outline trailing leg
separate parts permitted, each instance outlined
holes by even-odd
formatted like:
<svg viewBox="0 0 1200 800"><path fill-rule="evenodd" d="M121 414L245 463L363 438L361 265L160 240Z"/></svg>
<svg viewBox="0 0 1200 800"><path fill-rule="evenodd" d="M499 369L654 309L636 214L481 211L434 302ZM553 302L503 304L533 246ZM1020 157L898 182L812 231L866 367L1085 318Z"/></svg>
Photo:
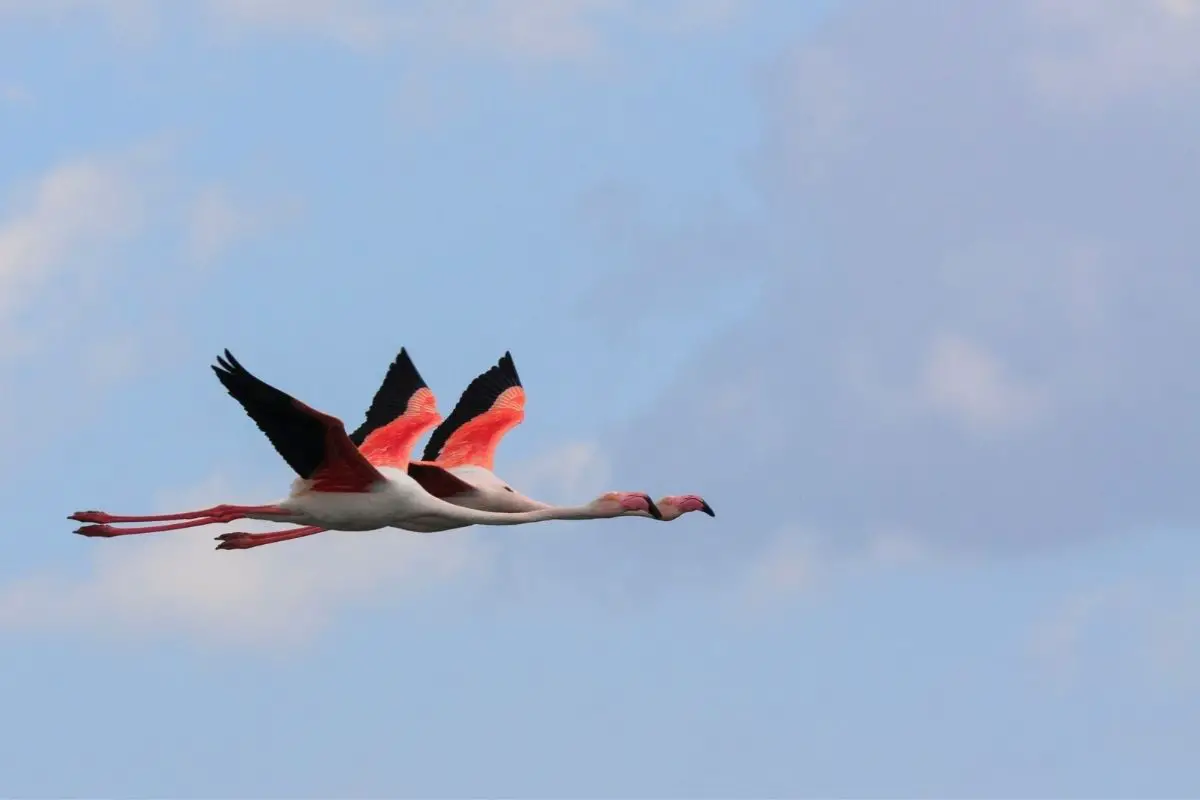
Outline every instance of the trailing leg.
<svg viewBox="0 0 1200 800"><path fill-rule="evenodd" d="M264 545L301 538L323 532L325 528L313 526L307 526L276 532L255 534L246 532L236 532L223 534L215 538L220 542L216 549L248 549Z"/></svg>

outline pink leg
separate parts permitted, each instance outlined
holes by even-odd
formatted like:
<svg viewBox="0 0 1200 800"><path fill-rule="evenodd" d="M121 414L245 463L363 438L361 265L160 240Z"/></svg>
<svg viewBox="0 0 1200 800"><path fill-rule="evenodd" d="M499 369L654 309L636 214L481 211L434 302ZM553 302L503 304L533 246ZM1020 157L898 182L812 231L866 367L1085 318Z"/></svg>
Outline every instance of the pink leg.
<svg viewBox="0 0 1200 800"><path fill-rule="evenodd" d="M223 524L234 520L224 517L218 518L205 518L177 523L127 528L115 528L107 524L88 525L78 528L75 533L89 537L96 537L109 538L119 536L162 532L189 528L212 524Z"/></svg>
<svg viewBox="0 0 1200 800"><path fill-rule="evenodd" d="M323 532L324 528L312 526L307 526L276 532L256 534L244 532L237 532L223 534L215 538L220 542L216 549L248 549L260 546L304 537Z"/></svg>
<svg viewBox="0 0 1200 800"><path fill-rule="evenodd" d="M135 522L160 522L201 518L227 518L222 521L231 521L242 518L249 514L285 514L289 512L274 505L244 506L222 504L198 511L153 515L113 515L100 511L83 511L72 514L67 518L75 521L101 524Z"/></svg>

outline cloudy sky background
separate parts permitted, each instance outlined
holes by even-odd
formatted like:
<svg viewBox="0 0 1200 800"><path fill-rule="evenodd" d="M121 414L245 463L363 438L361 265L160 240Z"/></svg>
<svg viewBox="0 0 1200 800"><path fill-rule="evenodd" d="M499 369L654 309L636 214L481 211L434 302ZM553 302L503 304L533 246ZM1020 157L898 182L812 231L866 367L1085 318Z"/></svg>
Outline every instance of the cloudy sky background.
<svg viewBox="0 0 1200 800"><path fill-rule="evenodd" d="M15 796L1192 796L1200 794L1200 598L1192 568L1200 554L1200 369L1192 354L1200 335L1200 4L1193 0L1015 0L1009 3L522 0L495 2L0 0L0 497L9 516L0 532L1 792ZM135 512L278 496L291 475L206 368L225 346L262 377L355 425L398 347L407 345L447 413L466 382L511 348L530 395L527 421L502 444L497 470L535 496L572 503L612 488L704 494L720 516L471 529L441 536L332 534L239 554L213 551L215 529L99 542L72 536L65 515L83 507Z"/></svg>

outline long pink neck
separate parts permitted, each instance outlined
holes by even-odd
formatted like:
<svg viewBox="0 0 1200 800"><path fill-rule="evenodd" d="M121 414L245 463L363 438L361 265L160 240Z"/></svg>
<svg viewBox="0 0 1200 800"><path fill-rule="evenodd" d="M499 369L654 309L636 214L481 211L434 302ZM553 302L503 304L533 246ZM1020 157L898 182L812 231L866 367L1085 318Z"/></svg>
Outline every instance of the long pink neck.
<svg viewBox="0 0 1200 800"><path fill-rule="evenodd" d="M671 521L681 516L681 512L674 508L664 505L658 505L659 509L662 515L660 521ZM636 516L655 519L648 511L642 510L627 511L624 516Z"/></svg>
<svg viewBox="0 0 1200 800"><path fill-rule="evenodd" d="M599 514L589 506L573 506L567 507L553 506L522 512L505 512L481 511L446 503L450 511L442 510L444 515L466 525L472 524L497 526L512 525L555 520L582 520L602 518L609 515Z"/></svg>

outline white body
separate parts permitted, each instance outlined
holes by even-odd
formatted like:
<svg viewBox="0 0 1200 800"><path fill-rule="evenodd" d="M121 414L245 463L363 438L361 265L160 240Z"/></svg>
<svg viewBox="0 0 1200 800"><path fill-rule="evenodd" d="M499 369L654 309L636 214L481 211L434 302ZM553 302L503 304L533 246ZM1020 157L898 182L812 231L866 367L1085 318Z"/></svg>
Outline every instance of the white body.
<svg viewBox="0 0 1200 800"><path fill-rule="evenodd" d="M365 531L388 527L418 532L443 531L475 524L490 525L513 525L557 519L587 519L610 516L587 507L551 507L506 491L502 488L505 484L489 472L477 467L464 467L460 470L476 470L488 473L494 482L481 489L481 497L492 498L499 494L512 495L512 499L504 498L506 506L515 503L525 504L521 511L500 511L450 503L430 495L404 471L389 467L378 467L385 479L365 493L308 492L308 481L295 481L290 495L275 505L290 512L286 515L265 513L249 514L248 518L321 527L330 530ZM473 505L487 502L473 495L468 498ZM472 474L470 482L480 477ZM466 481L469 475L459 474Z"/></svg>
<svg viewBox="0 0 1200 800"><path fill-rule="evenodd" d="M473 492L451 498L446 501L454 506L488 512L519 513L555 508L505 488L508 484L486 468L473 465L461 465L446 470L476 488ZM436 532L465 527L472 523L462 522L453 522L443 519L426 519L412 522L400 527L406 530L421 532Z"/></svg>

